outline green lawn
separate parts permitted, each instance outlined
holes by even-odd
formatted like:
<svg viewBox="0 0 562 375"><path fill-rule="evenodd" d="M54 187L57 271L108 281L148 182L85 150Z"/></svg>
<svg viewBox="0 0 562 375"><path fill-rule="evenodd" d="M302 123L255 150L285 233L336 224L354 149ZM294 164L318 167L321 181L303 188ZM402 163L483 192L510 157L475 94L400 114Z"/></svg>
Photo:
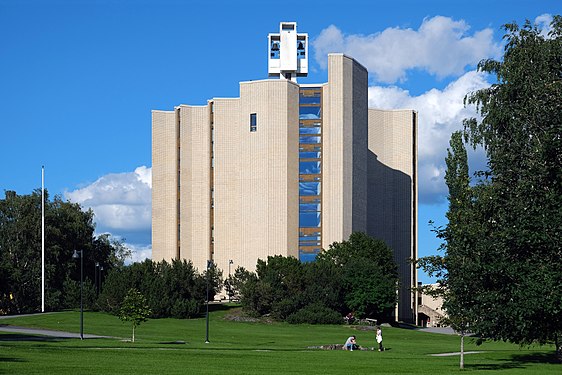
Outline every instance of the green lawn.
<svg viewBox="0 0 562 375"><path fill-rule="evenodd" d="M312 350L306 347L344 342L348 335L355 334L360 345L375 347L374 332L351 326L292 325L277 323L249 323L226 320L225 315L231 312L223 310L211 313L209 344L205 344L205 319L181 320L170 319L150 320L137 328L135 344L121 340L130 337L131 329L115 317L107 314L88 312L84 315L84 333L119 337L115 339L55 339L0 333L0 374L243 374L445 374L458 373L458 356L434 357L429 354L455 352L459 350L459 337L394 328L384 328L384 344L389 350L384 352L372 351L334 351ZM483 352L465 356L465 372L476 373L531 374L561 374L562 365L552 363L554 346L523 348L512 344L488 342L478 346L468 338L464 350ZM13 319L0 320L0 324L45 328L74 332L79 332L79 312L63 312Z"/></svg>

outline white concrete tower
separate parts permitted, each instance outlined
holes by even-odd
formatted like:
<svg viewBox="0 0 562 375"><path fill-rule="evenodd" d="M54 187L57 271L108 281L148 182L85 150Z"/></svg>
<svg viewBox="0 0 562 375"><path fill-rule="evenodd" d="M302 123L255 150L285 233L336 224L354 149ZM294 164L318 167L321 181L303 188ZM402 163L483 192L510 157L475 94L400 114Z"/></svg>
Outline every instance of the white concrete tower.
<svg viewBox="0 0 562 375"><path fill-rule="evenodd" d="M270 77L280 77L297 82L295 77L305 77L308 73L308 34L304 33L298 34L296 22L280 22L280 32L277 34L268 33L268 49L269 53L268 62L268 72Z"/></svg>

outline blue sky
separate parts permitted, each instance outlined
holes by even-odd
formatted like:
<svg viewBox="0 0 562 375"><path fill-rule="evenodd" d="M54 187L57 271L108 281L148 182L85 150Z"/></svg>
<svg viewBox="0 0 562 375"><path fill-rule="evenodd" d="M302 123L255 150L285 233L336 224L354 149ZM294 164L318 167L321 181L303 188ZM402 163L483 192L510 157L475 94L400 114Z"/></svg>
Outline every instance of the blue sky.
<svg viewBox="0 0 562 375"><path fill-rule="evenodd" d="M46 167L45 185L49 191L94 209L98 231L124 237L139 259L150 256L151 109L171 110L178 104L204 104L212 97L238 97L240 81L267 78L267 33L277 32L280 21L297 21L299 32L307 32L311 40L310 74L301 83L326 82L326 53L343 52L352 56L368 68L370 75L369 104L379 108L411 108L419 111L420 164L419 251L421 256L435 253L438 245L427 224L430 219L442 225L447 207L445 186L443 180L445 152L451 132L461 127L462 118L474 115L474 109L461 106L465 92L488 86L493 78L476 73L475 64L483 58L500 58L503 46L501 24L513 21L520 23L527 19L542 25L550 16L562 13L562 2L555 0L466 1L295 1L271 2L267 1L67 0L52 1L0 0L0 195L7 189L24 195L41 186L41 165ZM482 152L471 153L471 164L476 167L483 165ZM421 281L431 281L427 276L420 274Z"/></svg>

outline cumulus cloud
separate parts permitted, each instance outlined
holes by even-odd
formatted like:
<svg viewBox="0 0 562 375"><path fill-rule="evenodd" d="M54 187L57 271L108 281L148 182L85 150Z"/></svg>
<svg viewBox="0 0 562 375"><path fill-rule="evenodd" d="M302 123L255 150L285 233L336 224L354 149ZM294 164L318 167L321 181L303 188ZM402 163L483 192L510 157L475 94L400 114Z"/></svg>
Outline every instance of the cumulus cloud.
<svg viewBox="0 0 562 375"><path fill-rule="evenodd" d="M406 90L396 87L385 87L377 86L369 87L369 108L396 109L411 108L417 110L419 115L418 122L418 154L419 158L418 167L420 203L435 203L443 200L447 193L447 189L444 180L446 150L449 146L450 135L455 131L462 129L462 119L470 117L476 117L477 114L474 107L464 107L463 102L464 96L469 92L490 86L483 73L472 71L466 73L442 90L432 89L418 96L413 96ZM482 162L483 158L476 155L473 161Z"/></svg>
<svg viewBox="0 0 562 375"><path fill-rule="evenodd" d="M106 174L93 183L83 188L65 192L66 199L80 204L85 208L90 208L94 211L96 224L99 230L112 232L125 230L130 231L150 231L151 225L151 169L141 165L134 172Z"/></svg>
<svg viewBox="0 0 562 375"><path fill-rule="evenodd" d="M535 24L541 31L541 35L546 38L550 37L548 35L552 30L551 23L553 19L552 15L550 14L545 13L535 18Z"/></svg>
<svg viewBox="0 0 562 375"><path fill-rule="evenodd" d="M418 30L397 28L388 28L381 32L368 35L346 35L334 25L324 29L312 43L315 53L315 58L320 67L325 69L327 63L326 54L335 52L348 54L364 65L377 81L385 83L393 83L406 80L407 71L414 69L423 70L439 78L452 76L456 77L464 73L467 66L474 66L481 60L485 58L499 58L501 51L500 45L493 40L493 30L488 28L468 34L470 27L464 20L456 21L448 17L436 16L424 19Z"/></svg>
<svg viewBox="0 0 562 375"><path fill-rule="evenodd" d="M84 209L93 209L97 233L108 233L117 238L124 241L124 245L131 250L131 258L126 260L127 264L134 262L141 262L147 258L151 258L152 250L150 242L151 232L151 169L141 165L133 172L108 174L101 177L93 183L82 188L64 193L66 199L75 203L79 203Z"/></svg>
<svg viewBox="0 0 562 375"><path fill-rule="evenodd" d="M134 263L138 262L142 262L147 259L151 259L152 255L152 245L145 245L133 244L125 243L125 246L131 250L131 257L130 261L126 261L126 264Z"/></svg>

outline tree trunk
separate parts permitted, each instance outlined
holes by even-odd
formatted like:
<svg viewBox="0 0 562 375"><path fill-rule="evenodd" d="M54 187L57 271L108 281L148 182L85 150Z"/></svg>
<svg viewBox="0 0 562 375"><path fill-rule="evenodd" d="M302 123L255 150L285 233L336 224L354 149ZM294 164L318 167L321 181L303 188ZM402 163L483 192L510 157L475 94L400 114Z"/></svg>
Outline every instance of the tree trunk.
<svg viewBox="0 0 562 375"><path fill-rule="evenodd" d="M464 369L464 336L465 338L464 332L461 332L461 337L460 354L460 368L461 370Z"/></svg>
<svg viewBox="0 0 562 375"><path fill-rule="evenodd" d="M135 341L135 325L133 324L132 340L133 344Z"/></svg>

